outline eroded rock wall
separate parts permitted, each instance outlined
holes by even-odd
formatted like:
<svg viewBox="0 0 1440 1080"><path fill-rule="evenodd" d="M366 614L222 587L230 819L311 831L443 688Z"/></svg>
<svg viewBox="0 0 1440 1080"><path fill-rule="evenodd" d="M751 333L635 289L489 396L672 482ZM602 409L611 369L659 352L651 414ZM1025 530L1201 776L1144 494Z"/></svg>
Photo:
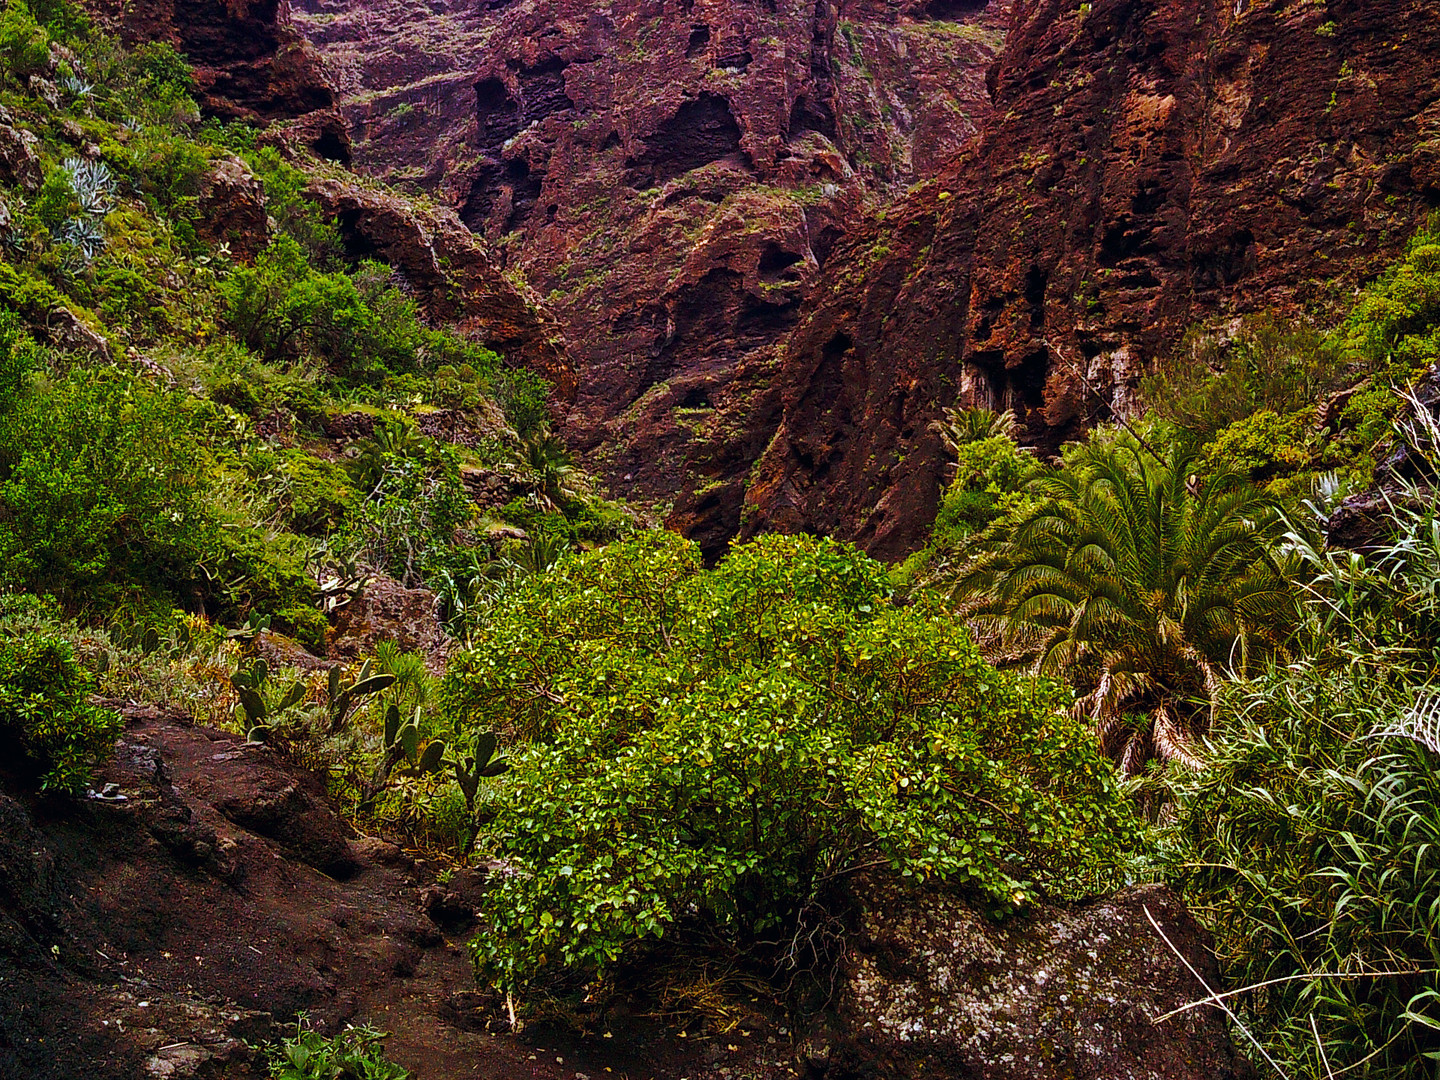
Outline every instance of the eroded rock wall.
<svg viewBox="0 0 1440 1080"><path fill-rule="evenodd" d="M318 54L296 30L291 20L289 0L130 0L124 3L103 0L94 6L116 26L127 43L163 40L175 46L193 66L197 101L206 115L251 121L293 123L313 151L330 160L349 162L349 138Z"/></svg>
<svg viewBox="0 0 1440 1080"><path fill-rule="evenodd" d="M1279 0L1017 0L1005 53L991 74L996 109L978 139L940 176L841 245L826 267L816 302L790 340L779 383L783 419L747 490L747 527L825 532L856 540L874 553L896 557L919 544L936 510L944 460L929 423L954 401L1017 409L1037 441L1053 447L1087 418L1130 407L1140 373L1193 323L1254 309L1331 308L1390 260L1440 198L1440 8L1436 0L1338 0L1325 4Z"/></svg>
<svg viewBox="0 0 1440 1080"><path fill-rule="evenodd" d="M358 166L388 180L410 182L438 194L528 278L564 328L580 386L565 432L617 494L676 499L672 521L715 555L738 530L745 477L781 419L775 390L778 349L838 241L915 180L936 175L990 112L983 77L1001 42L1007 0L618 0L599 4L569 0L306 0L296 20L323 53L352 129Z"/></svg>

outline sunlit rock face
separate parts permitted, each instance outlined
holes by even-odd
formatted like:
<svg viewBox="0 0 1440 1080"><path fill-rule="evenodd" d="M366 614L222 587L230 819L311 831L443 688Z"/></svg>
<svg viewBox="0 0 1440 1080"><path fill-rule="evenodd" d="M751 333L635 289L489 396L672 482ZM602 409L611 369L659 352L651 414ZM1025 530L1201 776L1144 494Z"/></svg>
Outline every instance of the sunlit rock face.
<svg viewBox="0 0 1440 1080"><path fill-rule="evenodd" d="M738 530L745 479L780 421L775 384L780 347L838 241L916 182L939 173L991 112L984 76L1002 42L1008 0L579 0L431 0L304 0L295 22L323 55L349 125L358 169L420 187L453 206L509 267L521 270L563 325L580 389L565 432L617 494L675 499L672 521L716 554Z"/></svg>

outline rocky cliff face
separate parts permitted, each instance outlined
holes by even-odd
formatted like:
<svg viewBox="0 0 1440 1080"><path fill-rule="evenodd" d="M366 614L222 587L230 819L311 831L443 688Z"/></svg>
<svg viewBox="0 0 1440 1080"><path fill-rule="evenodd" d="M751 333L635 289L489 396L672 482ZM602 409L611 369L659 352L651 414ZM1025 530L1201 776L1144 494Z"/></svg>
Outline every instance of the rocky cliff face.
<svg viewBox="0 0 1440 1080"><path fill-rule="evenodd" d="M1280 0L1017 0L1005 53L991 74L995 114L952 166L869 228L844 240L828 264L814 305L789 341L779 385L784 418L747 491L748 527L819 531L855 539L876 554L898 555L918 544L934 515L943 467L940 446L927 424L954 401L1015 408L1040 442L1054 445L1087 416L1128 408L1142 369L1196 321L1262 308L1324 308L1393 258L1411 230L1440 203L1440 80L1435 79L1437 0L1339 0L1323 5Z"/></svg>
<svg viewBox="0 0 1440 1080"><path fill-rule="evenodd" d="M440 195L534 284L565 329L580 385L566 433L619 494L677 498L673 520L715 554L738 529L745 477L780 420L775 384L778 350L838 240L915 180L936 175L990 112L983 77L1000 44L1006 0L620 0L605 4L542 0L307 0L296 20L325 56L355 141L357 166L392 181L410 181Z"/></svg>
<svg viewBox="0 0 1440 1080"><path fill-rule="evenodd" d="M292 122L313 151L330 160L349 162L350 142L318 54L291 25L289 0L137 0L122 4L112 2L97 5L116 24L126 42L169 41L193 64L197 99L206 115L263 122Z"/></svg>

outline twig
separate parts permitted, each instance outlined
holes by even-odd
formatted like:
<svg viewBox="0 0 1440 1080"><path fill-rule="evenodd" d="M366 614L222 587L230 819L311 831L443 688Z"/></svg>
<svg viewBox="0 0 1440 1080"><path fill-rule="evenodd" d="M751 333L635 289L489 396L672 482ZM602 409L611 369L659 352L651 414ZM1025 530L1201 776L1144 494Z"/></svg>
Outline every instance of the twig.
<svg viewBox="0 0 1440 1080"><path fill-rule="evenodd" d="M1316 1043L1319 1054L1329 1080L1334 1080L1334 1074L1330 1066L1321 1040L1313 1013L1309 1015L1309 1021Z"/></svg>
<svg viewBox="0 0 1440 1080"><path fill-rule="evenodd" d="M1046 338L1041 341L1070 372L1080 379L1082 383L1106 408L1114 419L1137 440L1141 447L1145 450L1158 462L1164 463L1161 457L1129 422L1089 380L1084 371L1067 359L1059 347Z"/></svg>
<svg viewBox="0 0 1440 1080"><path fill-rule="evenodd" d="M1142 908L1152 926L1163 941L1210 996L1209 999L1219 1006L1233 1023L1257 1049L1267 1062L1283 1080L1289 1080L1288 1076L1278 1065L1261 1044L1241 1022L1234 1013L1208 985L1187 959L1170 940L1150 912L1147 905Z"/></svg>

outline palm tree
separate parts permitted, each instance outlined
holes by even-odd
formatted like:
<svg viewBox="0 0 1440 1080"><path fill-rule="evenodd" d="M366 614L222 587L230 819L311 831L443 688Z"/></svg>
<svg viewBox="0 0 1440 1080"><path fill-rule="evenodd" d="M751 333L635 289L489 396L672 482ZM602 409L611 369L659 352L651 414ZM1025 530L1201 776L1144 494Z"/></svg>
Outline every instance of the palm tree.
<svg viewBox="0 0 1440 1080"><path fill-rule="evenodd" d="M580 497L582 473L575 465L563 441L543 426L522 441L518 462L534 476L538 485L537 497L543 508L551 510L560 510Z"/></svg>
<svg viewBox="0 0 1440 1080"><path fill-rule="evenodd" d="M1045 674L1070 678L1082 693L1074 708L1092 720L1107 750L1133 775L1152 757L1197 763L1196 736L1206 728L1223 669L1243 671L1260 656L1276 649L1297 616L1295 591L1271 551L1282 525L1269 497L1242 477L1226 474L1203 477L1192 474L1193 456L1176 447L1161 461L1132 439L1118 436L1113 442L1092 442L1062 469L1031 480L1032 508L993 530L986 552L957 580L956 595L970 598L979 614L994 619L1007 645Z"/></svg>
<svg viewBox="0 0 1440 1080"><path fill-rule="evenodd" d="M1000 413L984 407L963 408L944 408L944 419L931 422L930 426L940 437L949 454L955 455L961 446L993 437L1004 437L1015 440L1021 432L1021 425L1014 411L1008 409Z"/></svg>

